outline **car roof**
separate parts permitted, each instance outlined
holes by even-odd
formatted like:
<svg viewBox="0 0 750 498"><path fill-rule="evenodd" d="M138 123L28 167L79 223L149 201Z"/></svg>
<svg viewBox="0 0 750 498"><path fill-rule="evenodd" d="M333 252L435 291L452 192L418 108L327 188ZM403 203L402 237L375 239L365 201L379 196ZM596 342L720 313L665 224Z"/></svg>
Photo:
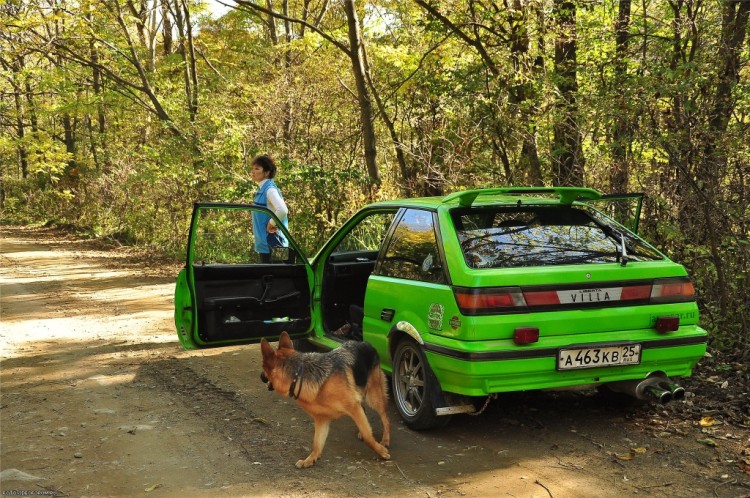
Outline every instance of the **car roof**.
<svg viewBox="0 0 750 498"><path fill-rule="evenodd" d="M594 189L575 187L502 187L498 188L476 189L455 192L444 196L419 197L376 202L369 207L415 207L433 209L441 207L462 207L481 206L502 204L513 205L521 202L537 204L569 205L578 200L595 200L601 198L601 194Z"/></svg>

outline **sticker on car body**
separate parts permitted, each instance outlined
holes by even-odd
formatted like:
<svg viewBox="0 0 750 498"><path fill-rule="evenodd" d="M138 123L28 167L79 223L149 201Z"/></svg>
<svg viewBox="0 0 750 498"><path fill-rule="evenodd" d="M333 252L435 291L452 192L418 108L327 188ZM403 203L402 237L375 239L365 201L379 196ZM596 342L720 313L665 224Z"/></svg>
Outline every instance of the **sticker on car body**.
<svg viewBox="0 0 750 498"><path fill-rule="evenodd" d="M436 303L432 303L429 308L428 315L428 326L435 330L442 330L444 312L444 308L442 304Z"/></svg>

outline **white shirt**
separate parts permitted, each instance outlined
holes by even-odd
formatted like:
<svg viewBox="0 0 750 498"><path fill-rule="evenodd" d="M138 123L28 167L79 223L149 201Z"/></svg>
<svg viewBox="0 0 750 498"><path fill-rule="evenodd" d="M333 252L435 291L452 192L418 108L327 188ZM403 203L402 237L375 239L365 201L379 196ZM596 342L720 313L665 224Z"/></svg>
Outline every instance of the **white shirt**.
<svg viewBox="0 0 750 498"><path fill-rule="evenodd" d="M266 192L268 209L272 211L280 220L284 220L288 214L288 208L281 196L277 188L271 188ZM268 179L263 179L258 185L261 188Z"/></svg>

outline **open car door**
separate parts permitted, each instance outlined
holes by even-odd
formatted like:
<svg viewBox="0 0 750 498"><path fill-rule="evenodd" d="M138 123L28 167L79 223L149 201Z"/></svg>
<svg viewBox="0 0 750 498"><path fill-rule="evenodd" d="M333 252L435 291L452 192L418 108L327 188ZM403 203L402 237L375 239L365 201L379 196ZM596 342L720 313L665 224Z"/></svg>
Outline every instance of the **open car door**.
<svg viewBox="0 0 750 498"><path fill-rule="evenodd" d="M585 202L619 223L632 232L637 234L644 193L625 193L623 194L612 194L602 195L599 199L593 200L583 200Z"/></svg>
<svg viewBox="0 0 750 498"><path fill-rule="evenodd" d="M187 246L186 265L178 275L175 293L175 322L180 342L185 349L192 349L258 342L263 338L273 341L285 330L295 339L306 336L311 331L313 272L304 254L275 218L288 243L288 247L272 248L271 262L262 263L260 256L254 249L253 212L260 211L274 216L268 209L253 205L212 203L196 203L194 207Z"/></svg>

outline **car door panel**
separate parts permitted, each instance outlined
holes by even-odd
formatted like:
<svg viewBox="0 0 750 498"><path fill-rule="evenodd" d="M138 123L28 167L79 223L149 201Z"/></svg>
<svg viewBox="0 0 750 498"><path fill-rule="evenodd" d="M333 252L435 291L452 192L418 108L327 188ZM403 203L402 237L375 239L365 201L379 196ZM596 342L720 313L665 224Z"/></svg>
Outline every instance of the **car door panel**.
<svg viewBox="0 0 750 498"><path fill-rule="evenodd" d="M262 262L253 248L252 213L258 211L271 212L260 206L218 203L196 203L193 213L185 267L178 277L175 295L175 320L181 344L188 349L257 342L264 338L275 341L283 330L296 338L309 335L312 325L312 293L313 271L305 256L286 230L277 222L289 242L289 247L283 247L284 257L272 259L273 263Z"/></svg>
<svg viewBox="0 0 750 498"><path fill-rule="evenodd" d="M353 251L333 254L328 258L328 267L325 272L326 278L324 286L328 290L326 294L327 315L330 322L336 324L345 322L349 320L349 306L353 304L361 307L364 302L364 296L368 278L374 268L378 251Z"/></svg>
<svg viewBox="0 0 750 498"><path fill-rule="evenodd" d="M305 333L310 325L310 298L306 273L303 266L278 267L274 265L269 268L262 265L254 266L207 266L196 265L193 269L198 313L199 337L206 342L236 339L257 339L286 330L291 333Z"/></svg>

